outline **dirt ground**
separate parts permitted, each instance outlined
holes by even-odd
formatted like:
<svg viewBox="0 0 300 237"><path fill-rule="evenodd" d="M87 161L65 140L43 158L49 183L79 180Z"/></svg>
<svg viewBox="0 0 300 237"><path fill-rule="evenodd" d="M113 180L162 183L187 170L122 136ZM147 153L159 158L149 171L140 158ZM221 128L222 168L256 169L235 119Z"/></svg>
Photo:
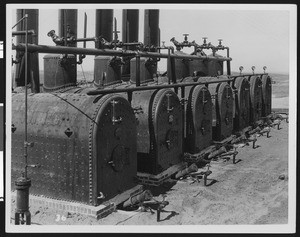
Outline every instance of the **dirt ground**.
<svg viewBox="0 0 300 237"><path fill-rule="evenodd" d="M212 161L210 169L213 173L209 176L211 185L205 187L202 180L194 182L190 179L180 180L175 183L173 179L167 182L161 188L152 189L152 192L157 200L162 200L162 195L166 194L166 199L169 203L161 214L161 222L156 222L156 210L153 214L150 211L142 212L138 210L129 211L119 210L100 220L85 216L66 212L57 212L44 207L40 207L34 206L30 208L32 216L32 224L51 225L51 224L58 225L203 225L212 224L216 225L239 224L287 224L288 218L288 123L282 121L280 131L276 128L272 128L269 139L266 135L259 137L257 143L258 147L253 150L252 145L243 147L238 149L237 159L240 159L239 163L233 164L231 159L227 161L221 160ZM62 218L58 221L58 214L67 218ZM12 207L12 215L13 217L14 204L13 200Z"/></svg>

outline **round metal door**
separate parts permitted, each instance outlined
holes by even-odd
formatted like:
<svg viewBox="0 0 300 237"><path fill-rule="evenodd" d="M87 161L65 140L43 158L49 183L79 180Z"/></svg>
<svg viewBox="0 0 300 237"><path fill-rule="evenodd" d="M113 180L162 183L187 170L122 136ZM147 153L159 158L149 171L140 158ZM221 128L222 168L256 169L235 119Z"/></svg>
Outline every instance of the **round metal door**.
<svg viewBox="0 0 300 237"><path fill-rule="evenodd" d="M250 123L254 123L260 119L262 115L262 83L261 79L257 76L251 76L249 80L250 82Z"/></svg>
<svg viewBox="0 0 300 237"><path fill-rule="evenodd" d="M270 76L266 75L262 75L262 79L261 77L262 83L262 116L268 116L270 113L271 115L271 108L272 90L272 81Z"/></svg>

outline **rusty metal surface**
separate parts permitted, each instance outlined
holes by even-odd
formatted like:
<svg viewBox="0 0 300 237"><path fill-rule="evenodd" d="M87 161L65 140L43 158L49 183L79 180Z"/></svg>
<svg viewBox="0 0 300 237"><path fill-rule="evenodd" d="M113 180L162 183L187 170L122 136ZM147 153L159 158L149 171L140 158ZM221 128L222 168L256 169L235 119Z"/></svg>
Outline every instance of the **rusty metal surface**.
<svg viewBox="0 0 300 237"><path fill-rule="evenodd" d="M190 76L189 60L180 59L176 59L174 60L175 64L175 75L177 80L180 80L186 77ZM174 54L177 55L189 55L180 51L175 51ZM198 63L198 60L197 61Z"/></svg>
<svg viewBox="0 0 300 237"><path fill-rule="evenodd" d="M270 114L271 114L271 109L272 91L272 81L270 76L266 75L262 75L261 79L262 81L262 116L266 116Z"/></svg>
<svg viewBox="0 0 300 237"><path fill-rule="evenodd" d="M116 58L109 56L96 56L94 60L94 82L95 86L104 86L109 85L115 83L120 83L121 81L121 58L118 57Z"/></svg>
<svg viewBox="0 0 300 237"><path fill-rule="evenodd" d="M176 94L169 89L161 89L163 90L147 91L138 91L133 93L132 106L135 112L137 120L137 139L138 161L138 172L145 172L155 174L159 173L173 165L179 163L182 155L183 132L182 117L182 111L180 102Z"/></svg>
<svg viewBox="0 0 300 237"><path fill-rule="evenodd" d="M231 86L226 82L215 84L209 84L208 88L212 96L213 109L212 110L213 137L213 140L219 141L231 135L233 130L233 116L234 105L233 92ZM214 80L217 78L211 77L201 79L207 81Z"/></svg>
<svg viewBox="0 0 300 237"><path fill-rule="evenodd" d="M208 61L206 60L201 60L197 61L193 60L189 62L189 73L190 75L203 76L207 76L209 75L208 70Z"/></svg>
<svg viewBox="0 0 300 237"><path fill-rule="evenodd" d="M262 115L262 82L259 76L251 76L249 77L250 87L250 123L254 123L259 120Z"/></svg>
<svg viewBox="0 0 300 237"><path fill-rule="evenodd" d="M76 57L73 55L69 55L65 58L60 57L63 55L45 55L43 59L44 59L44 78L43 89L46 91L51 91L59 89L63 87L76 85L77 66L76 61Z"/></svg>
<svg viewBox="0 0 300 237"><path fill-rule="evenodd" d="M186 151L190 153L196 153L207 147L211 144L212 140L212 106L211 95L207 87L203 85L199 85L201 86L196 86L192 88L188 96L188 104L186 112L186 140L185 144L186 146Z"/></svg>
<svg viewBox="0 0 300 237"><path fill-rule="evenodd" d="M213 76L223 75L223 61L221 61L222 56L221 58L220 56L216 54L216 58L221 59L219 60L208 60L208 76L212 76L215 77ZM213 56L212 54L208 56Z"/></svg>
<svg viewBox="0 0 300 237"><path fill-rule="evenodd" d="M58 21L59 21L58 25L59 27L58 32L59 36L64 37L66 40L67 36L69 37L73 37L77 38L77 26L78 10L76 9L59 9L58 14ZM77 46L77 42L75 41L76 42L69 43L68 46L75 47Z"/></svg>
<svg viewBox="0 0 300 237"><path fill-rule="evenodd" d="M160 45L160 38L159 19L159 10L157 9L146 9L144 12L144 44L148 46L154 46L156 47Z"/></svg>
<svg viewBox="0 0 300 237"><path fill-rule="evenodd" d="M32 180L31 193L59 199L76 201L93 205L97 205L127 189L134 186L133 179L137 172L136 157L136 131L134 114L128 102L121 95L112 95L93 97L82 94L52 94L45 93L41 94L31 94L28 98L29 105L28 118L28 138L30 142L34 142L34 146L28 151L29 163L38 164L42 167L29 169L28 175ZM14 94L12 100L12 124L14 128L12 132L12 181L19 177L24 165L23 154L24 132L24 94ZM98 198L100 193L104 195L104 199ZM119 122L113 123L113 118ZM113 110L113 103L116 109Z"/></svg>
<svg viewBox="0 0 300 237"><path fill-rule="evenodd" d="M250 121L250 85L246 77L236 77L233 83L234 88L237 90L235 94L235 109L234 124L234 128L237 132L238 131L248 126Z"/></svg>
<svg viewBox="0 0 300 237"><path fill-rule="evenodd" d="M157 71L157 64L156 62L152 62L150 58L141 57L140 60L140 83L142 84L148 82L153 81L153 78ZM136 82L137 73L136 62L136 58L132 58L130 61L130 81L134 83Z"/></svg>

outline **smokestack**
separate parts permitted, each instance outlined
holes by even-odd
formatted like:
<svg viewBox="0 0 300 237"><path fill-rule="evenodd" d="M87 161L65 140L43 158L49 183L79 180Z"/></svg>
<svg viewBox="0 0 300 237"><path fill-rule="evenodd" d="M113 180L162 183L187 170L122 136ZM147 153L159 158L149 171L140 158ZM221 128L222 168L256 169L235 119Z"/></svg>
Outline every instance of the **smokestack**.
<svg viewBox="0 0 300 237"><path fill-rule="evenodd" d="M102 36L104 39L110 42L112 41L113 29L113 9L106 9L104 10L96 9L96 27L95 29L96 37ZM99 48L99 46L96 47Z"/></svg>
<svg viewBox="0 0 300 237"><path fill-rule="evenodd" d="M38 44L38 36L39 20L38 22L39 16L39 9L17 9L17 21L18 21L27 14L28 14L27 22L28 30L34 30L35 33L32 35L28 35L28 43L33 44ZM40 86L39 88L40 83L39 76L39 66L38 53L29 53L28 56L28 79L29 77L28 83L31 83L31 90L34 94L40 92ZM22 56L20 63L16 64L15 80L15 84L17 87L21 86L25 86L25 57L21 55L18 56ZM25 21L23 21L17 25L17 31L25 31ZM16 40L17 44L21 43L25 43L25 36L16 36L17 38Z"/></svg>
<svg viewBox="0 0 300 237"><path fill-rule="evenodd" d="M122 43L138 42L139 30L139 10L133 9L125 9L123 10L122 21ZM123 57L123 61L126 63L122 66L122 72L123 80L129 80L130 72L130 61L133 57ZM124 49L135 50L136 50L136 46L125 46Z"/></svg>
<svg viewBox="0 0 300 237"><path fill-rule="evenodd" d="M149 10L145 10L144 23L144 44L148 46L160 46L160 38L159 19L159 10L151 10L147 9Z"/></svg>
<svg viewBox="0 0 300 237"><path fill-rule="evenodd" d="M69 36L69 37L74 36L76 39L77 37L77 20L78 10L76 9L61 9L60 8L58 17L59 21L59 35L60 37L64 37ZM75 43L71 44L67 45L71 47L76 47L77 45L76 41Z"/></svg>

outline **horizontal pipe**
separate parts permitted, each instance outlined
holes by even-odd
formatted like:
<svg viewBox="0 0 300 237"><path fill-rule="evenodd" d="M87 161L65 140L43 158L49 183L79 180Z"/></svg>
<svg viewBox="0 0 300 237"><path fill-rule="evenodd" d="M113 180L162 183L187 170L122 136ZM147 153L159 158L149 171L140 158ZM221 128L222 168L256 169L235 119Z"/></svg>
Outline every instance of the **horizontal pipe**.
<svg viewBox="0 0 300 237"><path fill-rule="evenodd" d="M233 59L225 57L223 58L218 58L210 56L183 55L179 55L171 54L169 57L168 54L164 54L156 52L140 52L128 50L120 50L98 49L92 49L72 47L59 46L55 46L39 45L28 44L28 52L50 53L67 54L75 54L96 55L100 55L123 56L133 56L140 55L141 57L162 58L168 58L168 57L181 59L194 60L200 60L207 59L221 61L230 61ZM19 45L13 46L13 50L25 51L25 44L17 44Z"/></svg>
<svg viewBox="0 0 300 237"><path fill-rule="evenodd" d="M109 89L100 89L92 90L87 92L87 95L97 95L102 94L102 95L106 94L117 93L126 92L141 91L152 90L170 88L174 88L190 86L199 85L211 84L215 83L228 82L232 81L234 79L223 79L225 80L206 81L197 82L189 83L168 84L152 86L147 86L149 85L143 86L130 87L125 88ZM197 78L199 77L194 77Z"/></svg>
<svg viewBox="0 0 300 237"><path fill-rule="evenodd" d="M13 33L12 31L12 36L26 35L26 31L14 31ZM35 33L35 31L33 30L28 30L27 34L30 35L36 34Z"/></svg>

